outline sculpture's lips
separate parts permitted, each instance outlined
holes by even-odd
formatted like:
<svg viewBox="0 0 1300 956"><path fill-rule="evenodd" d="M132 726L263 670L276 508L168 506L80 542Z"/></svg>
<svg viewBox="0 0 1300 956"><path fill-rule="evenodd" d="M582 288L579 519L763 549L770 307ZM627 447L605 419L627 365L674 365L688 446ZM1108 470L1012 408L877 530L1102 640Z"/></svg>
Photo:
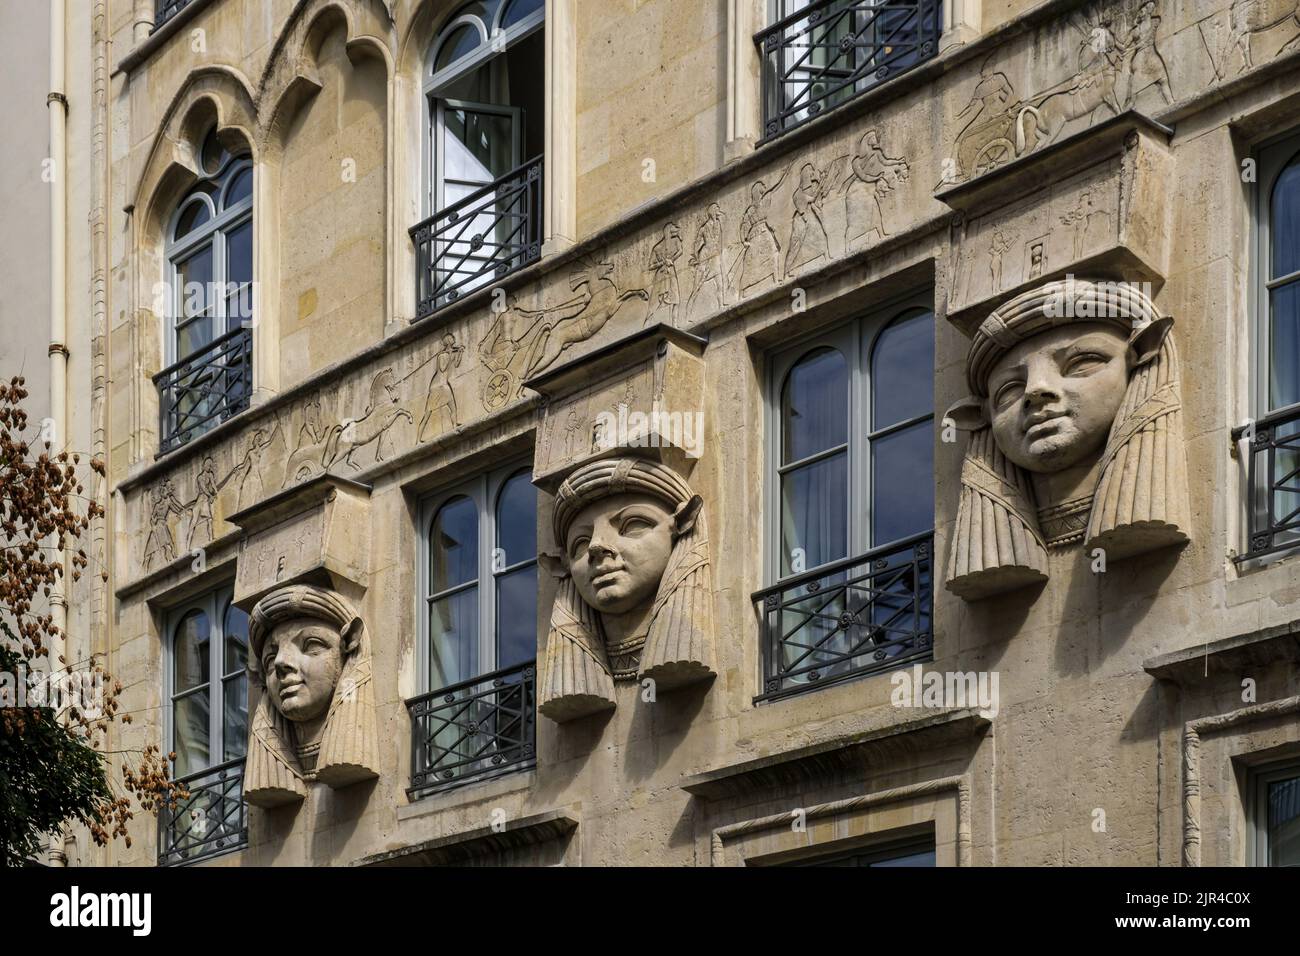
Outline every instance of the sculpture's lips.
<svg viewBox="0 0 1300 956"><path fill-rule="evenodd" d="M300 680L280 683L280 695L282 699L286 697L292 696L305 687L305 683Z"/></svg>
<svg viewBox="0 0 1300 956"><path fill-rule="evenodd" d="M1028 418L1025 433L1028 438L1032 439L1049 435L1057 431L1068 416L1066 412L1038 412Z"/></svg>
<svg viewBox="0 0 1300 956"><path fill-rule="evenodd" d="M617 567L604 570L592 578L592 584L597 590L617 584L617 577L626 569L621 565Z"/></svg>

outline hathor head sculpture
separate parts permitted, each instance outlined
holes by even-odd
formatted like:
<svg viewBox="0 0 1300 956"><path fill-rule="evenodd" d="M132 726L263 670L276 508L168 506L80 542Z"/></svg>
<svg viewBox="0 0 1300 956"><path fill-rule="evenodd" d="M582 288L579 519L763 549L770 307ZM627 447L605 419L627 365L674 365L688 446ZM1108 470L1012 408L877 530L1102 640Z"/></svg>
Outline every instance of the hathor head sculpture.
<svg viewBox="0 0 1300 956"><path fill-rule="evenodd" d="M990 315L975 332L966 363L971 397L955 404L946 415L959 427L972 432L962 469L962 491L947 580L948 589L969 600L1047 579L1047 549L1085 542L1088 553L1099 547L1113 560L1187 541L1187 498L1177 354L1170 332L1173 320L1161 316L1146 292L1132 284L1065 279L1046 284L1015 297Z"/></svg>
<svg viewBox="0 0 1300 956"><path fill-rule="evenodd" d="M700 497L671 469L647 459L624 457L593 462L578 468L561 484L554 504L553 531L560 553L557 570L560 581L553 607L539 693L539 712L554 720L564 721L614 707L614 680L653 679L659 691L713 676L711 639L712 621L708 547Z"/></svg>
<svg viewBox="0 0 1300 956"><path fill-rule="evenodd" d="M349 603L331 590L311 585L299 584L277 588L257 602L249 617L250 675L262 689L252 723L244 784L245 797L255 805L272 806L301 798L305 793L304 781L317 780L336 788L376 776L374 755L377 742L370 660L363 622Z"/></svg>

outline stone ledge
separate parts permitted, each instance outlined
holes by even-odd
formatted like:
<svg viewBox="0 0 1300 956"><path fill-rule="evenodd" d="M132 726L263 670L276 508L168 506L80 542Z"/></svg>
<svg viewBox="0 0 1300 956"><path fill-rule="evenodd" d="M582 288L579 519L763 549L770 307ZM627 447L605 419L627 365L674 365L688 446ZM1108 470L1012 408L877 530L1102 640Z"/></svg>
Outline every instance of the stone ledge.
<svg viewBox="0 0 1300 956"><path fill-rule="evenodd" d="M1160 655L1144 661L1143 669L1157 680L1167 681L1186 688L1224 674L1237 674L1243 670L1284 662L1300 663L1300 619L1289 623L1223 638L1205 644Z"/></svg>
<svg viewBox="0 0 1300 956"><path fill-rule="evenodd" d="M860 771L882 760L891 749L910 749L935 746L969 739L984 733L993 722L972 707L939 711L891 725L841 736L792 750L765 756L692 776L680 788L699 798L711 800L762 793L782 785L822 781L828 776L847 771Z"/></svg>
<svg viewBox="0 0 1300 956"><path fill-rule="evenodd" d="M553 810L509 821L499 833L489 825L436 838L403 848L370 855L354 861L352 866L433 866L458 864L476 858L562 839L571 834L579 825L580 819L566 810Z"/></svg>

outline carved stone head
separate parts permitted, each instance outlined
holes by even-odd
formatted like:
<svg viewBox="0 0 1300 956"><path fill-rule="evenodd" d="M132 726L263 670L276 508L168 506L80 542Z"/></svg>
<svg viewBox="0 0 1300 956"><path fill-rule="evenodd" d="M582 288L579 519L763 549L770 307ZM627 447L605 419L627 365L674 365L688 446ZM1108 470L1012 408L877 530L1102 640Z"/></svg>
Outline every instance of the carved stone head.
<svg viewBox="0 0 1300 956"><path fill-rule="evenodd" d="M570 474L558 489L553 514L553 532L561 553L551 569L561 578L552 613L539 696L539 712L561 722L614 706L613 681L652 678L660 691L712 676L711 621L708 550L700 499L672 469L647 459L624 457L587 463Z"/></svg>
<svg viewBox="0 0 1300 956"><path fill-rule="evenodd" d="M991 314L974 333L966 364L971 397L954 404L946 416L959 427L973 432L962 471L963 490L947 587L965 598L980 597L1046 578L1046 549L1086 542L1089 550L1101 546L1112 559L1186 541L1187 512L1177 355L1169 334L1173 320L1162 317L1145 292L1132 284L1067 280L1048 283L1016 297Z"/></svg>
<svg viewBox="0 0 1300 956"><path fill-rule="evenodd" d="M250 677L262 690L251 728L245 791L249 802L267 807L299 798L306 792L302 781L317 780L338 787L376 776L374 754L376 740L370 661L363 622L349 603L333 591L312 585L298 584L279 588L260 599L250 613Z"/></svg>

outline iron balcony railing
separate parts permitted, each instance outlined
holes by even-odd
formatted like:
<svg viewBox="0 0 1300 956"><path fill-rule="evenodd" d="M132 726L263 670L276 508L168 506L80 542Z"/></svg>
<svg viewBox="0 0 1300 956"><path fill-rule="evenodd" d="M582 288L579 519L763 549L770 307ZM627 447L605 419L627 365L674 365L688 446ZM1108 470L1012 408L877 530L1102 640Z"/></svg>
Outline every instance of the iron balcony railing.
<svg viewBox="0 0 1300 956"><path fill-rule="evenodd" d="M409 791L412 797L535 765L535 663L531 662L499 670L428 693L407 701L412 720L412 782Z"/></svg>
<svg viewBox="0 0 1300 956"><path fill-rule="evenodd" d="M755 701L771 700L865 674L889 670L930 656L932 647L932 532L926 532L794 577L752 595L763 615L763 691Z"/></svg>
<svg viewBox="0 0 1300 956"><path fill-rule="evenodd" d="M176 779L189 790L189 797L179 801L174 810L164 806L159 813L159 840L158 863L163 866L189 863L243 847L247 844L247 814L242 792L244 757Z"/></svg>
<svg viewBox="0 0 1300 956"><path fill-rule="evenodd" d="M543 182L543 160L539 156L410 228L410 234L416 250L416 317L422 319L466 294L541 258Z"/></svg>
<svg viewBox="0 0 1300 956"><path fill-rule="evenodd" d="M754 36L762 59L763 141L771 140L870 88L936 56L941 29L940 0L812 0Z"/></svg>
<svg viewBox="0 0 1300 956"><path fill-rule="evenodd" d="M156 12L154 24L151 32L155 32L194 0L156 0Z"/></svg>
<svg viewBox="0 0 1300 956"><path fill-rule="evenodd" d="M1238 561L1251 560L1282 551L1300 547L1300 403L1276 411L1233 431L1234 442L1247 438L1247 551L1237 556Z"/></svg>
<svg viewBox="0 0 1300 956"><path fill-rule="evenodd" d="M219 337L199 351L159 372L154 378L159 394L160 418L160 453L166 453L186 443L192 438L247 408L252 390L252 328L241 327Z"/></svg>

